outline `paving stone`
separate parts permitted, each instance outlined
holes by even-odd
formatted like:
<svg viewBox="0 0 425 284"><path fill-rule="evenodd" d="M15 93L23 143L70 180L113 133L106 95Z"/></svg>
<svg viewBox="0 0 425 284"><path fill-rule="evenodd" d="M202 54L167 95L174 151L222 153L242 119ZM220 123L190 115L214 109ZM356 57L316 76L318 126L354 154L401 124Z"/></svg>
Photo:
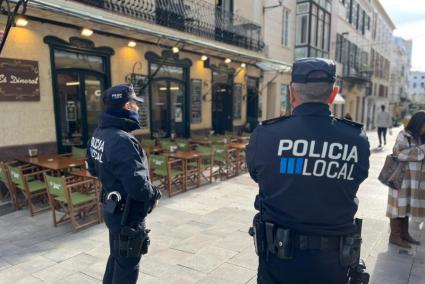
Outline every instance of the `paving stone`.
<svg viewBox="0 0 425 284"><path fill-rule="evenodd" d="M11 267L11 264L10 264L6 261L0 258L0 271L8 268Z"/></svg>
<svg viewBox="0 0 425 284"><path fill-rule="evenodd" d="M0 284L4 284L13 283L17 281L21 278L23 278L29 276L26 272L14 266L13 266L6 269L0 271Z"/></svg>
<svg viewBox="0 0 425 284"><path fill-rule="evenodd" d="M247 283L255 274L256 276L256 271L255 271L238 266L232 264L226 263L225 263L213 271L209 274L212 277L218 278L227 281L227 283L241 283L239 284Z"/></svg>
<svg viewBox="0 0 425 284"><path fill-rule="evenodd" d="M255 271L258 269L258 257L255 252L254 247L250 247L252 248L248 248L241 252L236 255L227 261L229 263Z"/></svg>
<svg viewBox="0 0 425 284"><path fill-rule="evenodd" d="M98 280L103 280L104 273L106 268L107 259L103 260L91 265L86 268L82 269L79 271L89 276Z"/></svg>
<svg viewBox="0 0 425 284"><path fill-rule="evenodd" d="M101 281L99 280L82 273L78 272L79 273L75 273L68 276L64 279L61 280L61 284L62 283L76 284L74 283L82 284L88 284L101 283Z"/></svg>
<svg viewBox="0 0 425 284"><path fill-rule="evenodd" d="M32 258L28 261L17 265L15 267L29 274L31 274L57 264L54 262L48 259L41 256L37 256Z"/></svg>
<svg viewBox="0 0 425 284"><path fill-rule="evenodd" d="M74 274L75 272L73 269L68 266L60 265L62 264L56 264L58 265L51 266L47 268L32 274L32 276L33 276L40 279L45 282L50 283L56 283L70 275Z"/></svg>
<svg viewBox="0 0 425 284"><path fill-rule="evenodd" d="M236 252L216 247L210 246L201 250L197 253L191 257L181 262L181 265L204 273L208 273L215 269L232 257L238 253Z"/></svg>
<svg viewBox="0 0 425 284"><path fill-rule="evenodd" d="M15 281L12 283L17 284L40 284L45 283L45 282L38 278L33 276L27 276L23 278ZM1 284L1 279L0 282Z"/></svg>
<svg viewBox="0 0 425 284"><path fill-rule="evenodd" d="M204 277L205 277L205 274L199 272L188 268L186 267L178 266L174 266L164 274L156 280L157 282L155 283L172 284L179 284L184 283L186 284L195 283Z"/></svg>
<svg viewBox="0 0 425 284"><path fill-rule="evenodd" d="M101 261L103 260L93 256L85 253L81 253L68 259L62 262L63 265L67 265L71 268L75 270L82 270L92 265Z"/></svg>

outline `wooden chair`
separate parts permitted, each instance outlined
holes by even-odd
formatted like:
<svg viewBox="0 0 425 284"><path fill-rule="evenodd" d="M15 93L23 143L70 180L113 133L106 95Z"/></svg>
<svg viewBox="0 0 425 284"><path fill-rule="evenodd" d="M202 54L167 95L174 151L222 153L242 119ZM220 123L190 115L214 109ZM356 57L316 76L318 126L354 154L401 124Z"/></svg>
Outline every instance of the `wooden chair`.
<svg viewBox="0 0 425 284"><path fill-rule="evenodd" d="M71 155L72 157L77 158L85 158L86 156L87 149L85 148L83 148L72 146Z"/></svg>
<svg viewBox="0 0 425 284"><path fill-rule="evenodd" d="M36 213L49 209L47 200L48 198L47 193L46 186L44 182L43 175L46 171L36 167L21 166L17 166L7 165L13 190L16 194L17 209L19 209L23 206L28 205L30 212L31 217ZM25 200L25 204L20 204L17 197L18 193L18 190L24 194ZM42 202L46 202L46 206L37 207L34 201L38 199L42 199Z"/></svg>
<svg viewBox="0 0 425 284"><path fill-rule="evenodd" d="M180 139L179 139L175 141L176 146L177 144L178 150L185 151L189 151L191 150L190 145L188 140Z"/></svg>
<svg viewBox="0 0 425 284"><path fill-rule="evenodd" d="M161 147L163 150L167 152L171 152L171 148L177 146L175 142L168 139L161 139L160 142Z"/></svg>
<svg viewBox="0 0 425 284"><path fill-rule="evenodd" d="M100 222L101 218L99 204L99 193L98 188L94 179L86 179L79 177L72 176L66 177L63 176L57 177L45 174L45 180L48 191L49 202L52 214L53 223L55 227L59 224L65 223L70 221L73 226L75 231ZM62 217L58 220L56 212L58 211L64 213ZM84 223L83 218L88 218Z"/></svg>
<svg viewBox="0 0 425 284"><path fill-rule="evenodd" d="M213 146L209 146L197 145L196 149L197 153L201 155L201 177L208 181L212 183L213 174L214 162L214 148ZM189 163L189 166L193 167L196 166L196 163ZM204 173L209 172L208 176Z"/></svg>
<svg viewBox="0 0 425 284"><path fill-rule="evenodd" d="M3 201L6 199L10 198L16 209L17 209L16 193L15 193L11 182L9 173L8 168L5 162L1 161L0 162L0 184L3 184L3 186L6 190L5 194L2 187L1 189L0 187L0 200Z"/></svg>
<svg viewBox="0 0 425 284"><path fill-rule="evenodd" d="M237 166L236 149L230 149L224 144L216 144L214 152L214 165L218 166L217 170L212 173L216 178L219 176L221 180L224 175L227 178L231 177L236 175L237 171Z"/></svg>
<svg viewBox="0 0 425 284"><path fill-rule="evenodd" d="M160 187L168 191L169 197L173 196L177 194L186 190L185 179L185 174L183 168L183 161L179 159L175 159L171 160L166 156L162 155L152 155L149 157L151 173L151 177L152 181L158 180L160 183Z"/></svg>

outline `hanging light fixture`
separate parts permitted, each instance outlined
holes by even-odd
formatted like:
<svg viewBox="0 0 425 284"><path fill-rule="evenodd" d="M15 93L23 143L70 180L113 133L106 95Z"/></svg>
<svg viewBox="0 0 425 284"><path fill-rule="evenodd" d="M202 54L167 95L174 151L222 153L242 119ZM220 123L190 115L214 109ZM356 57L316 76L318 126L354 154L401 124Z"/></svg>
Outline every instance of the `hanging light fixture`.
<svg viewBox="0 0 425 284"><path fill-rule="evenodd" d="M246 68L246 63L241 63L241 68Z"/></svg>
<svg viewBox="0 0 425 284"><path fill-rule="evenodd" d="M226 58L224 62L227 64L231 63L233 61L229 58Z"/></svg>
<svg viewBox="0 0 425 284"><path fill-rule="evenodd" d="M137 45L135 41L129 41L128 43L128 47L131 47L132 48L136 46Z"/></svg>
<svg viewBox="0 0 425 284"><path fill-rule="evenodd" d="M208 60L208 56L204 55L202 55L201 58L202 61L204 61Z"/></svg>

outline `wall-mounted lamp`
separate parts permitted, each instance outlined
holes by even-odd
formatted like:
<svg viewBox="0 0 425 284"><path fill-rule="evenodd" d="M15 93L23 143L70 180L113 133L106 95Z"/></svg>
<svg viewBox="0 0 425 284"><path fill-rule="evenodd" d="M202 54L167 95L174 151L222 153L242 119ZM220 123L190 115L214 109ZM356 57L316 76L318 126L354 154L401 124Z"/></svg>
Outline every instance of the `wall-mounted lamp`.
<svg viewBox="0 0 425 284"><path fill-rule="evenodd" d="M205 61L209 59L208 56L204 55L202 55L201 58L202 61Z"/></svg>
<svg viewBox="0 0 425 284"><path fill-rule="evenodd" d="M246 63L241 63L241 68L245 68L244 69L246 68Z"/></svg>
<svg viewBox="0 0 425 284"><path fill-rule="evenodd" d="M223 61L227 64L228 64L232 62L233 61L229 58L227 58Z"/></svg>
<svg viewBox="0 0 425 284"><path fill-rule="evenodd" d="M26 18L22 17L18 17L17 19L16 17L16 23L15 21L16 26L23 27L27 26L28 24L28 20Z"/></svg>
<svg viewBox="0 0 425 284"><path fill-rule="evenodd" d="M179 53L180 50L179 49L177 46L173 46L172 48L172 52L175 54Z"/></svg>
<svg viewBox="0 0 425 284"><path fill-rule="evenodd" d="M128 43L128 47L129 47L133 48L137 45L135 41L129 41Z"/></svg>
<svg viewBox="0 0 425 284"><path fill-rule="evenodd" d="M93 34L93 30L87 28L83 28L81 31L81 35L84 36L88 37L92 35Z"/></svg>

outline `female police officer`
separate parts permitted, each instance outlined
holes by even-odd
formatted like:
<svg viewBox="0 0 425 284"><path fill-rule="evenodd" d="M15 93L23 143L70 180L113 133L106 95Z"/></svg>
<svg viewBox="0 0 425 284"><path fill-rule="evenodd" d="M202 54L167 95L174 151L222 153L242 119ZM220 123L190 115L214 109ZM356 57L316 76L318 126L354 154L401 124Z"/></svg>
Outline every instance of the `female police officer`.
<svg viewBox="0 0 425 284"><path fill-rule="evenodd" d="M144 222L145 217L155 206L160 196L159 191L151 185L146 156L143 150L135 137L128 132L139 129L138 107L135 101L144 102L135 95L132 85L122 84L113 87L105 91L103 98L106 110L100 116L98 127L91 138L87 154L90 173L99 178L102 184L102 209L105 222L109 230L110 253L104 277L103 283L136 283L138 277L139 263L142 254L146 253L149 240Z"/></svg>

